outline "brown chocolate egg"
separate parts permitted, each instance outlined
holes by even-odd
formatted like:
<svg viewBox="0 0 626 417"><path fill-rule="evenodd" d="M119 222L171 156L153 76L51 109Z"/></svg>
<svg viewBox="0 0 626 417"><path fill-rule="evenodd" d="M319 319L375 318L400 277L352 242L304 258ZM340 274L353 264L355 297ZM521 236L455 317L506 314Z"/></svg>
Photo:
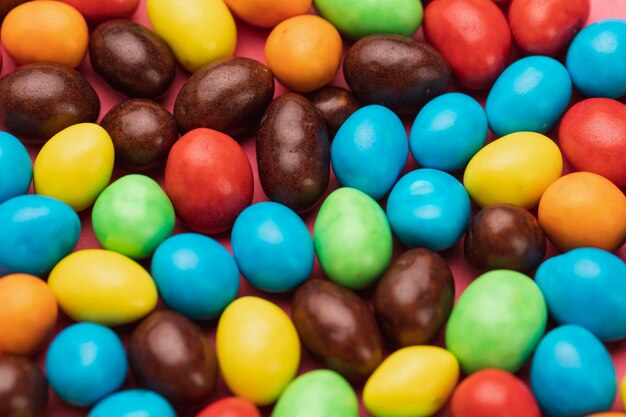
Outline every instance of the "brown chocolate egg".
<svg viewBox="0 0 626 417"><path fill-rule="evenodd" d="M330 147L326 124L322 116L308 99L295 93L288 93L274 99L268 108L261 122L257 137L256 146L259 178L265 194L272 200L283 204L299 212L306 211L314 206L327 188L330 169Z"/></svg>
<svg viewBox="0 0 626 417"><path fill-rule="evenodd" d="M421 248L405 251L386 272L377 285L375 296L375 309L377 318L384 336L395 345L401 347L425 344L433 341L451 313L454 302L455 288L453 276L445 260L438 254L432 250Z"/></svg>
<svg viewBox="0 0 626 417"><path fill-rule="evenodd" d="M274 92L274 78L270 69L261 63L253 59L241 57L232 57L212 63L195 72L185 83L177 96L174 108L174 114L181 133L185 133L196 128L204 127L216 130L232 135L240 133L256 124L260 119L273 98Z"/></svg>
<svg viewBox="0 0 626 417"><path fill-rule="evenodd" d="M165 161L171 148L178 139L178 131L175 120L171 113L160 105L152 101L144 99L131 99L119 103L110 110L101 121L101 126L110 134L115 150L115 162L121 166L133 171L137 171L153 167Z"/></svg>
<svg viewBox="0 0 626 417"><path fill-rule="evenodd" d="M401 114L416 113L424 104L447 91L451 82L451 68L439 52L426 43L406 36L389 35L371 35L363 38L353 44L346 55L343 67L345 78L355 96L364 103L383 105Z"/></svg>
<svg viewBox="0 0 626 417"><path fill-rule="evenodd" d="M361 104L351 92L342 88L330 86L322 89L313 94L311 100L313 104L324 118L326 122L329 134L329 138L333 138L341 126L349 116L361 107Z"/></svg>
<svg viewBox="0 0 626 417"><path fill-rule="evenodd" d="M466 234L464 244L465 256L468 262L477 267L489 270L498 269L506 269L524 272L529 272L538 266L542 261L546 252L546 235L536 219L528 210L516 206L503 204L487 207L478 212L472 221Z"/></svg>
<svg viewBox="0 0 626 417"><path fill-rule="evenodd" d="M185 317L175 312L163 310L153 313L141 322L132 334L128 347L129 364L139 383L145 387L159 393L176 405L199 405L208 402L216 384L217 370L217 359L213 348L198 326Z"/></svg>
<svg viewBox="0 0 626 417"><path fill-rule="evenodd" d="M5 417L37 417L41 414L47 403L47 383L42 373L37 365L29 359L24 357L9 355L0 356L0 416Z"/></svg>
<svg viewBox="0 0 626 417"><path fill-rule="evenodd" d="M353 292L330 281L315 279L305 283L294 294L292 309L292 319L302 342L310 352L321 359L327 367L338 372L351 380L361 380L367 378L378 366L383 359L382 339L374 317L366 303Z"/></svg>
<svg viewBox="0 0 626 417"><path fill-rule="evenodd" d="M130 97L157 99L167 92L174 79L176 62L173 54L167 44L155 33L140 24L126 20L112 20L100 24L92 33L89 40L89 52L91 63L95 71L112 87Z"/></svg>
<svg viewBox="0 0 626 417"><path fill-rule="evenodd" d="M79 72L69 68L55 64L30 64L18 68L0 79L0 129L8 131L23 140L32 141L43 143L60 131L75 124L86 122L96 122L100 109L100 102L97 94L90 84Z"/></svg>

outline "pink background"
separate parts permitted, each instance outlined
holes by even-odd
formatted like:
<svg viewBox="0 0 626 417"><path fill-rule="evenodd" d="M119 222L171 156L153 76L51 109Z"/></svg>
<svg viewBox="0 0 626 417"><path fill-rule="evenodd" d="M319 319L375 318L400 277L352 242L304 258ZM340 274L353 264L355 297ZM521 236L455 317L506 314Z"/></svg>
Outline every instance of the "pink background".
<svg viewBox="0 0 626 417"><path fill-rule="evenodd" d="M236 55L254 58L264 62L263 50L265 39L270 31L254 28L238 20L238 44ZM473 278L482 272L470 267L464 260L461 241L453 248L443 253L449 263L454 275L457 286L457 297ZM95 74L87 57L79 69L89 80L98 92L102 103L101 118L116 103L126 97L115 92L100 78ZM626 18L626 0L591 0L592 8L589 22L615 17ZM64 404L52 393L50 403L44 415L48 417L58 417L85 416L88 410L76 408ZM92 231L90 219L91 211L87 210L81 214L83 230L77 249L100 247ZM266 294L252 288L242 279L240 295L249 294L261 296L279 304L289 312L291 294L276 295ZM254 138L250 137L240 140L255 170L255 202L266 200L257 178ZM607 345L615 361L620 380L626 373L626 341ZM160 102L171 111L178 91L189 74L179 67L174 85ZM300 373L321 366L303 350ZM145 11L145 0L141 0L140 8L132 19L150 27ZM211 402L223 397L230 395L221 378L217 390L209 400ZM216 321L199 323L210 338L214 340ZM3 50L4 57L4 67L1 74L8 74L15 66ZM117 329L124 341L135 326L124 326ZM317 209L303 217L312 231ZM229 233L213 236L230 249ZM57 331L69 325L71 321L62 314L57 325ZM147 173L162 182L163 168ZM345 82L340 70L333 84L345 86ZM197 410L181 410L180 416L193 416ZM312 277L323 277L321 270L316 264ZM136 386L130 373L125 388ZM339 186L332 176L328 192ZM406 249L394 241L396 255ZM410 157L406 167L407 171L415 168L414 162ZM626 260L626 244L618 253L622 259ZM367 300L371 299L372 290L360 292ZM42 366L45 355L45 351L38 355L37 360ZM37 147L31 145L29 149L33 158L38 151ZM286 89L277 83L277 95L282 94ZM114 175L115 179L127 173L117 170ZM187 231L179 223L175 232ZM484 94L472 94L480 100L484 100ZM445 408L439 416L449 416L449 412ZM615 410L623 410L616 399ZM412 122L411 118L404 120L408 128ZM519 374L525 378L527 374L527 368ZM264 414L269 415L272 408L265 408ZM557 252L550 246L549 256ZM362 407L361 416L369 415ZM441 334L437 344L442 345ZM422 37L421 30L415 37ZM359 393L361 386L355 386ZM148 262L143 265L149 267Z"/></svg>

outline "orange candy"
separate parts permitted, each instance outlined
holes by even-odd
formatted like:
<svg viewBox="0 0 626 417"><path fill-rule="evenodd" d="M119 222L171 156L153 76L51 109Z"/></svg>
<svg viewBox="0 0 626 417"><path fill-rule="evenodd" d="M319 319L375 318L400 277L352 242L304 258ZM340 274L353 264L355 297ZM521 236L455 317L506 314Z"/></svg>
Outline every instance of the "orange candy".
<svg viewBox="0 0 626 417"><path fill-rule="evenodd" d="M341 63L343 46L339 32L326 20L314 15L302 15L285 20L274 28L267 39L265 47L265 54L268 65L278 80L293 91L306 93L317 89L329 83L335 76Z"/></svg>
<svg viewBox="0 0 626 417"><path fill-rule="evenodd" d="M51 335L56 323L58 311L57 303L53 294L44 281L34 276L25 274L13 274L0 278L0 327L1 331L0 344L0 354L7 354L30 355L37 352Z"/></svg>
<svg viewBox="0 0 626 417"><path fill-rule="evenodd" d="M312 0L225 0L225 2L234 14L242 20L252 25L265 28L271 28L286 19L307 13L311 6Z"/></svg>
<svg viewBox="0 0 626 417"><path fill-rule="evenodd" d="M547 188L540 201L539 208L539 222L550 239L558 248L564 251L581 247L595 247L610 251L618 249L626 239L626 196L610 181L599 175L587 172L576 172L560 178Z"/></svg>
<svg viewBox="0 0 626 417"><path fill-rule="evenodd" d="M23 65L36 62L51 62L75 68L81 63L87 51L89 34L87 24L82 15L74 8L62 2L43 0L41 1L27 2L13 9L6 17L2 25L0 37L5 49L18 65Z"/></svg>

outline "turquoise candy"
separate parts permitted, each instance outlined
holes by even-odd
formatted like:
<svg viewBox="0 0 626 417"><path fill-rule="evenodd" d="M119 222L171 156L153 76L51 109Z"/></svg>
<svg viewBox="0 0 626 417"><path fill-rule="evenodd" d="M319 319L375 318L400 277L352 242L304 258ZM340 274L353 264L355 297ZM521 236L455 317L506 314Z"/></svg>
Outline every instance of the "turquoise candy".
<svg viewBox="0 0 626 417"><path fill-rule="evenodd" d="M112 395L99 402L90 412L87 417L176 417L176 413L172 406L167 400L157 393L148 390L138 389L133 389L119 392Z"/></svg>
<svg viewBox="0 0 626 417"><path fill-rule="evenodd" d="M31 160L27 150L16 137L6 132L0 131L0 203L17 196L27 193L31 183L33 172Z"/></svg>

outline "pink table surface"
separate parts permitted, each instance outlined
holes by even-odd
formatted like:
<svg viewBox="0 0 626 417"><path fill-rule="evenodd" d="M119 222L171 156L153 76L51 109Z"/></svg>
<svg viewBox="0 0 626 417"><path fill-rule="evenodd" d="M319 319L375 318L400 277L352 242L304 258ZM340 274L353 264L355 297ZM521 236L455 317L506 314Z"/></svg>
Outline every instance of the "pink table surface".
<svg viewBox="0 0 626 417"><path fill-rule="evenodd" d="M253 58L265 63L263 52L264 43L269 31L252 27L238 20L238 43L236 55ZM483 272L469 266L463 258L462 240L457 245L443 253L453 272L457 288L457 298L467 285ZM111 89L93 70L87 57L79 69L88 79L97 91L102 103L100 118L114 105L126 97ZM591 0L592 6L588 24L606 18L626 18L626 0ZM88 410L70 406L62 402L51 392L49 404L44 414L45 417L74 417L85 416ZM77 249L100 248L91 226L91 211L87 210L80 215L83 229ZM289 312L292 293L279 295L265 293L252 288L242 279L239 295L256 295L273 301ZM255 174L255 202L267 200L258 181L255 150L253 136L240 141L252 164ZM626 373L626 341L608 344L616 366L620 382ZM189 74L179 67L173 87L160 102L171 111L177 94ZM303 349L300 373L322 366ZM220 377L216 391L206 402L210 402L231 395ZM145 10L145 0L141 0L139 9L132 19L150 27ZM214 342L216 321L199 323L209 338ZM1 76L15 69L15 65L3 50L5 64ZM127 325L116 329L125 342L135 326ZM303 217L311 231L318 210L314 210ZM71 320L61 314L56 328L57 332L71 324ZM229 232L214 236L230 250ZM160 168L147 173L162 183L164 169ZM346 86L341 70L332 84ZM395 240L394 245L394 257L406 249ZM324 277L323 273L317 262L311 277ZM194 416L197 410L178 410L181 417ZM137 387L130 372L124 388ZM332 175L328 192L338 188L338 183ZM366 300L371 300L372 289L359 292ZM410 156L405 170L409 171L417 166ZM45 349L35 358L42 367L45 355ZM617 253L622 259L626 261L626 244ZM276 95L283 94L287 90L277 82ZM29 150L34 159L39 148L35 146L29 146ZM183 225L178 222L175 233L188 231ZM438 415L442 417L450 416L449 410L445 407ZM117 169L112 180L127 173ZM484 100L485 92L472 94L480 100ZM550 244L548 251L548 257L557 253ZM527 367L520 372L520 377L527 378ZM271 406L263 409L264 415L270 416ZM370 416L362 406L360 417ZM622 410L621 404L616 400L614 410ZM412 122L412 118L404 120L408 128ZM436 344L443 345L442 333ZM362 384L354 387L360 395ZM415 37L422 38L421 31ZM144 266L148 268L150 264L143 262ZM350 45L346 41L345 50Z"/></svg>

